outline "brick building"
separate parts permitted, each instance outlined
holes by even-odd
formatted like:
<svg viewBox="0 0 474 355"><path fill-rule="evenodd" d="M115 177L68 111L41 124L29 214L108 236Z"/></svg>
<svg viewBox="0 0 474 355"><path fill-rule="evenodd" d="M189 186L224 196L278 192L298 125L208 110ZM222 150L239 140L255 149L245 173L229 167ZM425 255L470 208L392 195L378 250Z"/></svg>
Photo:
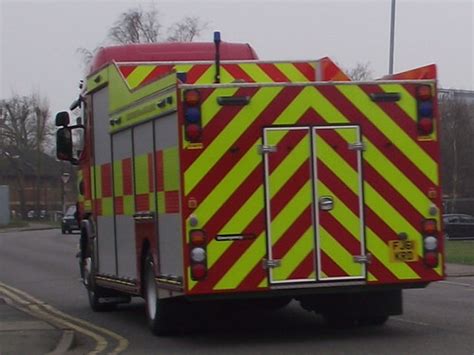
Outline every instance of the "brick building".
<svg viewBox="0 0 474 355"><path fill-rule="evenodd" d="M33 152L20 157L14 157L0 156L0 185L8 185L10 188L10 209L13 215L24 214L26 215L28 211L34 211L37 216L41 210L47 211L48 215L53 215L57 211L62 211L63 195L65 205L73 204L76 200L76 181L74 168L70 164L59 162L49 155L43 154L39 156ZM70 174L69 181L64 184L61 177L65 173ZM21 203L22 195L24 200L23 213Z"/></svg>

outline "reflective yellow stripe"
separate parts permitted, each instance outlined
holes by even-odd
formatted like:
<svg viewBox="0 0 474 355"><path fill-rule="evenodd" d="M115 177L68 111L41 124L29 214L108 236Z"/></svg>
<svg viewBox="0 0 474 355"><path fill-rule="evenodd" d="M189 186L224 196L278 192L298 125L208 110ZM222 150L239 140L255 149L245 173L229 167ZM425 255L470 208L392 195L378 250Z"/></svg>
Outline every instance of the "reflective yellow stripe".
<svg viewBox="0 0 474 355"><path fill-rule="evenodd" d="M174 147L163 150L163 158L164 180L164 187L165 191L174 191L179 190L180 186L179 156L178 147Z"/></svg>
<svg viewBox="0 0 474 355"><path fill-rule="evenodd" d="M365 202L380 219L385 221L393 231L406 231L411 238L417 237L419 233L409 222L405 220L403 216L375 190L372 186L365 182L364 184L365 198ZM337 154L335 152L331 155L327 154L323 154L319 156L329 169L344 182L345 185L349 187L354 194L359 195L357 184L351 183L358 180L357 172L353 170L351 166ZM320 149L332 149L322 139L318 139L317 144ZM357 228L353 222L349 224L345 226L352 225L351 230L354 235L358 235ZM349 221L349 215L338 217L339 220ZM418 252L421 253L421 245L417 242ZM335 206L339 206L341 201L335 201ZM325 194L333 195L331 192L325 191ZM388 171L385 171L385 177L389 176ZM390 219L385 217L390 215ZM382 159L379 162L386 160ZM385 246L386 250L389 247ZM396 185L398 187L399 181Z"/></svg>
<svg viewBox="0 0 474 355"><path fill-rule="evenodd" d="M319 233L320 231L320 243L321 249L324 253L330 257L332 261L340 267L349 277L362 276L363 274L363 266L355 262L353 258L354 256L347 251L327 230L320 226ZM338 217L335 218L339 219Z"/></svg>
<svg viewBox="0 0 474 355"><path fill-rule="evenodd" d="M212 65L196 80L195 84L206 84L213 83L214 81L215 71L215 67L216 66ZM221 69L223 69L222 66Z"/></svg>
<svg viewBox="0 0 474 355"><path fill-rule="evenodd" d="M428 211L428 207L432 205L432 201L428 199L427 195L420 191L418 187L388 159L369 141L365 141L367 148L366 152L364 152L364 159L392 186L417 210L423 215L426 215Z"/></svg>
<svg viewBox="0 0 474 355"><path fill-rule="evenodd" d="M165 193L161 191L158 191L157 193L158 213L161 214L165 213Z"/></svg>
<svg viewBox="0 0 474 355"><path fill-rule="evenodd" d="M272 236L272 242L275 243L307 206L302 201L307 200L311 193L311 183L308 181L277 216L272 223L272 229L278 230ZM231 268L220 281L218 285L229 285L233 284L238 285L252 269L264 256L266 252L264 245L255 242L234 264ZM231 244L217 246L220 250L214 247L215 244L223 243L212 240L208 247L208 255L214 254L212 261L216 261L225 251ZM273 174L281 175L287 173L284 167L281 163ZM285 180L280 178L275 180L280 182L279 187L273 191L272 198L281 188ZM237 214L228 223L236 223L239 221ZM263 195L260 195L259 205L262 206L262 202ZM311 251L314 246L310 248L305 244L302 245ZM259 237L264 244L265 242L265 237ZM252 213L257 213L260 209L254 209ZM249 212L253 210L249 209Z"/></svg>
<svg viewBox="0 0 474 355"><path fill-rule="evenodd" d="M156 193L152 192L150 193L149 194L149 210L151 211L155 211L156 208L155 203L156 205L155 200L155 194Z"/></svg>
<svg viewBox="0 0 474 355"><path fill-rule="evenodd" d="M222 96L233 96L237 92L238 88L222 88L224 89L214 90L209 96L201 106L202 124L204 128L214 119L216 115L222 108L222 106L214 104L217 102L217 97Z"/></svg>
<svg viewBox="0 0 474 355"><path fill-rule="evenodd" d="M391 186L394 186L397 191L407 199L409 203L421 213L425 215L428 208L432 203L424 193L409 179L383 154L368 140L363 140L366 144L367 148L364 154L364 160L370 164L378 173L386 179ZM344 123L348 121L328 100L315 90L312 92L306 92L306 102L310 102L315 111L329 123L337 122ZM301 111L308 110L307 106L302 105ZM343 137L340 133L341 129L336 132Z"/></svg>
<svg viewBox="0 0 474 355"><path fill-rule="evenodd" d="M102 204L102 215L105 216L113 216L113 199L112 197L108 197L106 198L102 198L101 202Z"/></svg>
<svg viewBox="0 0 474 355"><path fill-rule="evenodd" d="M126 195L122 197L124 198L123 199L124 215L131 216L135 213L134 202L134 196L132 195Z"/></svg>
<svg viewBox="0 0 474 355"><path fill-rule="evenodd" d="M366 203L379 217L382 220L395 232L406 232L411 239L416 239L420 238L420 232L413 227L393 206L389 203L374 189L369 184L365 183L364 186ZM418 254L422 256L422 248L421 243L416 243ZM386 245L385 248L389 248Z"/></svg>
<svg viewBox="0 0 474 355"><path fill-rule="evenodd" d="M135 167L135 184L136 194L144 194L149 193L150 189L149 185L148 172L148 156L146 154L135 157L134 161Z"/></svg>
<svg viewBox="0 0 474 355"><path fill-rule="evenodd" d="M373 104L368 96L360 87L353 85L341 85L336 87L339 91L373 123L377 127L388 136L393 143L414 165L418 167L423 174L435 184L438 185L438 169L437 164L426 152L422 150L414 140L410 137L378 106Z"/></svg>
<svg viewBox="0 0 474 355"><path fill-rule="evenodd" d="M213 141L207 148L185 172L185 195L188 195L190 191L194 188L203 177L217 162L228 150L234 143L237 138L248 128L282 89L281 87L274 87L267 90L259 90L254 96L252 100L253 104L245 107L235 117ZM217 102L212 104L217 105ZM208 169L203 169L204 166Z"/></svg>
<svg viewBox="0 0 474 355"><path fill-rule="evenodd" d="M227 272L223 278L217 283L214 289L218 290L223 289L233 289L237 287L244 279L255 266L254 260L257 259L257 260L263 257L262 253L265 249L265 237L263 232L252 245L251 247L247 249L245 253L240 257L239 262L234 264Z"/></svg>
<svg viewBox="0 0 474 355"><path fill-rule="evenodd" d="M397 84L384 84L380 86L384 92L400 93L400 100L396 103L413 121L417 121L417 103L415 98L405 89L403 85Z"/></svg>
<svg viewBox="0 0 474 355"><path fill-rule="evenodd" d="M401 99L396 103L413 121L417 121L418 117L417 106L417 102L416 98L411 95L404 87L403 85L391 84L380 85L385 92L401 92ZM436 132L436 128L433 133L429 136L431 140L437 140Z"/></svg>
<svg viewBox="0 0 474 355"><path fill-rule="evenodd" d="M408 264L400 262L390 262L389 251L387 245L384 241L380 239L378 235L374 233L371 229L367 227L366 230L367 242L366 246L369 252L375 256L382 264L394 274L396 278L400 280L407 279L418 279L421 277L409 267Z"/></svg>
<svg viewBox="0 0 474 355"><path fill-rule="evenodd" d="M252 221L261 209L263 197L263 188L259 187L252 195L225 226L222 229L219 233L223 234L230 233L235 233L240 231ZM212 239L208 246L208 266L212 267L214 264L233 242L220 242Z"/></svg>
<svg viewBox="0 0 474 355"><path fill-rule="evenodd" d="M239 210L227 223L219 233L234 233L241 230L243 226L248 225L263 208L264 195L262 187L259 187ZM284 159L275 170L272 175L275 180L270 198L274 196L291 177L298 167L294 165L291 159ZM208 247L208 264L210 268L227 248L230 245L212 240ZM293 150L298 151L305 147L304 141L301 141ZM208 199L206 199L203 212L212 207L212 202L207 207ZM229 186L225 184L219 184L216 188L218 189ZM306 190L300 193L308 192L309 183L305 184ZM261 159L254 151L254 155L259 160ZM197 215L201 216L201 212L196 212ZM296 158L301 158L301 155L297 155ZM235 191L231 186L230 191ZM216 204L218 209L220 204Z"/></svg>
<svg viewBox="0 0 474 355"><path fill-rule="evenodd" d="M133 89L139 86L142 82L156 67L156 65L138 65L127 78L126 80L130 88Z"/></svg>
<svg viewBox="0 0 474 355"><path fill-rule="evenodd" d="M271 224L271 237L272 245L275 245L278 241L283 235L290 225L294 222L311 203L311 197L312 193L311 186L309 180L294 196L280 213L276 217Z"/></svg>
<svg viewBox="0 0 474 355"><path fill-rule="evenodd" d="M361 221L359 216L355 215L337 195L334 191L330 190L325 184L319 181L317 187L318 195L332 196L334 200L334 209L330 212L336 220L341 221L346 230L354 237L354 239L360 242L360 231Z"/></svg>
<svg viewBox="0 0 474 355"><path fill-rule="evenodd" d="M249 75L255 82L260 83L264 83L273 82L273 80L257 65L250 63L242 64L238 66ZM254 102L254 99L252 99L252 102Z"/></svg>
<svg viewBox="0 0 474 355"><path fill-rule="evenodd" d="M309 227L306 231L288 250L281 260L281 266L277 268L271 270L273 280L287 280L291 274L303 261L314 249L314 231L312 227Z"/></svg>
<svg viewBox="0 0 474 355"><path fill-rule="evenodd" d="M307 82L308 80L295 66L294 64L290 63L276 63L275 66L292 82Z"/></svg>

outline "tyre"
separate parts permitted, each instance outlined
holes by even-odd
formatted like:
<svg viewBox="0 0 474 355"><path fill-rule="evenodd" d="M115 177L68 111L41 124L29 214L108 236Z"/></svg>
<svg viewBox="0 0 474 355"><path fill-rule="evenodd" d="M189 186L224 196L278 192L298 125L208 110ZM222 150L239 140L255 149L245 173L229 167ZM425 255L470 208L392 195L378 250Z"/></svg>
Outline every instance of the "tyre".
<svg viewBox="0 0 474 355"><path fill-rule="evenodd" d="M94 277L94 261L92 257L86 257L82 263L82 269L81 273L83 276L83 282L85 286L87 291L89 304L91 309L95 312L101 312L110 311L116 308L116 303L106 303L103 299L106 295L106 290L103 289L96 285Z"/></svg>
<svg viewBox="0 0 474 355"><path fill-rule="evenodd" d="M66 234L66 230L63 226L61 229L62 234Z"/></svg>
<svg viewBox="0 0 474 355"><path fill-rule="evenodd" d="M168 334L171 330L169 312L169 302L164 301L159 299L155 281L155 275L153 257L149 253L145 260L143 277L144 283L143 294L146 304L146 314L148 325L154 335L163 335Z"/></svg>

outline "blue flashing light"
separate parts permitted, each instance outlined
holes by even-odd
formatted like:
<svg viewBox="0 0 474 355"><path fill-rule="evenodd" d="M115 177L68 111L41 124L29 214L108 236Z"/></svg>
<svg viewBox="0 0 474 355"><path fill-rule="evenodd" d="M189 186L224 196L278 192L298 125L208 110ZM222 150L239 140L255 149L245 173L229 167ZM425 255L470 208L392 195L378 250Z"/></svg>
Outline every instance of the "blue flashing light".
<svg viewBox="0 0 474 355"><path fill-rule="evenodd" d="M432 117L433 115L433 106L431 102L429 101L425 101L427 102L420 102L418 108L419 115L423 117Z"/></svg>
<svg viewBox="0 0 474 355"><path fill-rule="evenodd" d="M221 33L219 31L215 31L214 34L214 42L217 43L221 42Z"/></svg>
<svg viewBox="0 0 474 355"><path fill-rule="evenodd" d="M200 121L201 116L200 111L198 108L194 107L191 107L187 109L185 114L185 118L188 123L199 123Z"/></svg>

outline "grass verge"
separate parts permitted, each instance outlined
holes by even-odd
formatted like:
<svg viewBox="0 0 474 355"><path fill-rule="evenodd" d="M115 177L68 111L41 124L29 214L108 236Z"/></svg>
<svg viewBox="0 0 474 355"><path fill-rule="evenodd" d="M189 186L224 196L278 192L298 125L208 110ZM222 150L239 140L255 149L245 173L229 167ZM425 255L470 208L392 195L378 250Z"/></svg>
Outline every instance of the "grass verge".
<svg viewBox="0 0 474 355"><path fill-rule="evenodd" d="M461 264L474 265L474 240L462 241L464 240L447 240L445 243L446 258L446 262L449 263Z"/></svg>

